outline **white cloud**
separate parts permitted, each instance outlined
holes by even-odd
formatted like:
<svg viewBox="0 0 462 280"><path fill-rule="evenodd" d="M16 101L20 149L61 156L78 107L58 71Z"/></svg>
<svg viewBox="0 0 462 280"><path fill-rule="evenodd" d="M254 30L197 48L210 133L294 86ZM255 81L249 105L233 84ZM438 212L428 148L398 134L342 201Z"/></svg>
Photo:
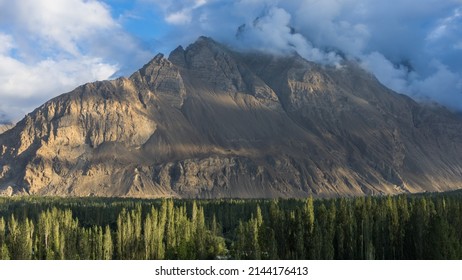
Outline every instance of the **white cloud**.
<svg viewBox="0 0 462 280"><path fill-rule="evenodd" d="M9 35L0 33L0 55L2 55L8 53L14 47L13 38Z"/></svg>
<svg viewBox="0 0 462 280"><path fill-rule="evenodd" d="M46 59L34 64L26 64L8 56L0 55L0 96L3 110L7 112L10 118L16 121L41 103L60 93L68 91L80 84L90 81L103 80L111 76L117 69L115 65L104 63L98 58L82 56L71 60L60 60Z"/></svg>
<svg viewBox="0 0 462 280"><path fill-rule="evenodd" d="M459 25L458 20L459 22L462 17L462 8L456 8L450 16L446 17L439 21L439 22L435 28L429 32L426 39L429 41L435 41L447 36L451 36L452 34L451 33L455 31L458 29Z"/></svg>
<svg viewBox="0 0 462 280"><path fill-rule="evenodd" d="M79 54L79 44L81 40L89 39L96 34L102 31L109 30L117 27L117 23L112 19L107 7L96 1L68 0L55 1L51 0L23 0L21 1L6 1L0 2L0 15L1 17L0 24L12 26L15 32L24 32L35 37L40 45L45 48L62 50L74 55Z"/></svg>
<svg viewBox="0 0 462 280"><path fill-rule="evenodd" d="M130 35L125 32L115 19L111 17L109 7L99 1L89 0L33 0L11 1L0 0L0 110L16 121L25 114L47 100L61 93L69 91L81 84L97 80L106 80L121 70L120 65L137 68L147 61L151 56L150 51L144 51Z"/></svg>
<svg viewBox="0 0 462 280"><path fill-rule="evenodd" d="M362 57L361 65L366 69L375 74L375 75L380 82L386 85L393 90L399 92L406 92L408 88L408 83L409 69L407 69L403 66L397 67L390 62L384 55L378 52L374 52L369 54Z"/></svg>
<svg viewBox="0 0 462 280"><path fill-rule="evenodd" d="M435 60L430 63L434 69L433 73L424 79L414 81L408 91L421 99L431 99L442 104L444 104L453 109L462 109L462 74L451 71L444 65L440 62Z"/></svg>
<svg viewBox="0 0 462 280"><path fill-rule="evenodd" d="M158 0L153 0L149 1L160 7L164 14L165 22L175 25L184 25L190 23L192 19L192 15L195 10L209 3L209 0L174 0L170 1Z"/></svg>
<svg viewBox="0 0 462 280"><path fill-rule="evenodd" d="M310 60L323 63L336 63L340 61L339 57L332 53L322 51L312 46L310 42L299 33L294 33L290 26L291 16L287 11L281 8L272 7L256 20L250 21L240 27L240 46L247 48L251 48L271 52L286 54L296 51L301 55Z"/></svg>
<svg viewBox="0 0 462 280"><path fill-rule="evenodd" d="M178 25L182 24L186 24L190 22L191 20L191 16L189 12L190 11L182 10L181 11L175 12L168 15L165 17L166 22L173 24L178 24Z"/></svg>
<svg viewBox="0 0 462 280"><path fill-rule="evenodd" d="M449 108L459 110L462 108L462 74L448 69L448 67L437 60L430 61L429 64L432 69L431 74L424 76L419 76L416 72L409 69L402 65L397 66L393 64L380 53L375 52L362 57L362 66L366 69L375 74L379 81L395 91L399 92L406 93L419 100L426 101L432 100L445 105Z"/></svg>

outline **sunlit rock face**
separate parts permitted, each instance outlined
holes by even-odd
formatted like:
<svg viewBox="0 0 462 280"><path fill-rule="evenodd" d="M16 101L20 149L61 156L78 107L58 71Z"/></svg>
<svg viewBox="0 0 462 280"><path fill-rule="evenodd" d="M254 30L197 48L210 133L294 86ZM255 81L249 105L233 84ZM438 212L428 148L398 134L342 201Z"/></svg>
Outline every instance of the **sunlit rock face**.
<svg viewBox="0 0 462 280"><path fill-rule="evenodd" d="M1 123L0 121L0 134L4 133L5 132L13 127L13 125L9 123Z"/></svg>
<svg viewBox="0 0 462 280"><path fill-rule="evenodd" d="M0 195L26 194L71 196L190 197L209 198L230 197L257 198L317 196L321 197L390 194L451 190L462 187L462 122L460 117L442 108L421 105L384 87L372 76L350 61L336 67L318 65L307 61L297 55L282 57L260 53L237 53L207 38L202 37L185 49L177 47L168 58L160 54L128 78L86 84L49 101L28 115L14 127L0 134Z"/></svg>

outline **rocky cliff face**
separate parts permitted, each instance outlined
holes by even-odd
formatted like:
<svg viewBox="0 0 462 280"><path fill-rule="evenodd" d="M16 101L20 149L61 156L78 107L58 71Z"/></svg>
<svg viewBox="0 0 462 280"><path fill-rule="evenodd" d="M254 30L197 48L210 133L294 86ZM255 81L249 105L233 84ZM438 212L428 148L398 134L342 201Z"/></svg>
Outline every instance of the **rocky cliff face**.
<svg viewBox="0 0 462 280"><path fill-rule="evenodd" d="M196 197L288 197L381 194L450 190L462 187L462 119L442 108L423 106L382 86L375 78L350 61L339 67L318 66L298 56L279 57L258 53L248 54L236 53L207 38L201 38L186 49L179 47L170 54L169 58L159 55L130 77L87 84L49 101L31 113L13 128L0 135L0 192L5 195L26 194L73 196Z"/></svg>

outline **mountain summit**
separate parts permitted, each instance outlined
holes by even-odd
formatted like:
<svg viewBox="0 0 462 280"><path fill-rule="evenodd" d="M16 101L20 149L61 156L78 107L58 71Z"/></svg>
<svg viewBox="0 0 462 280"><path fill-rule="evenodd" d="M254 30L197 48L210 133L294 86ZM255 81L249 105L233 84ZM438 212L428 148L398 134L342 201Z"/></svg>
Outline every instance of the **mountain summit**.
<svg viewBox="0 0 462 280"><path fill-rule="evenodd" d="M202 37L185 49L178 47L166 58L161 53L128 78L86 84L49 101L28 115L13 128L0 135L0 190L4 195L27 194L68 196L195 197L205 198L232 197L250 198L358 195L371 194L392 194L450 190L462 187L462 119L446 109L422 105L381 85L376 79L353 62L346 62L340 67L320 66L296 55L285 57L259 53L237 53L208 38Z"/></svg>

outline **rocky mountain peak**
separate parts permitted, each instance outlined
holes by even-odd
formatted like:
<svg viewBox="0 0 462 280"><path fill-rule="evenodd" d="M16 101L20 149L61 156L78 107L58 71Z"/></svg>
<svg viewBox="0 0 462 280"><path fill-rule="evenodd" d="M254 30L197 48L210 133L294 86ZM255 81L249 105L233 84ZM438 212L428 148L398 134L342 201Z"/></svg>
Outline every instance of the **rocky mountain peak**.
<svg viewBox="0 0 462 280"><path fill-rule="evenodd" d="M155 75L157 74L156 69L157 69L159 65L170 65L170 62L164 56L164 54L160 53L159 53L139 70L136 72L138 72L143 76L150 76Z"/></svg>
<svg viewBox="0 0 462 280"><path fill-rule="evenodd" d="M184 49L181 46L177 48L170 54L169 59L173 64L183 69L182 71L188 71L188 75L192 78L190 81L197 84L199 88L206 85L218 91L229 92L227 91L238 92L245 92L254 91L255 84L263 84L259 80L248 68L245 64L240 61L241 57L221 44L216 42L212 39L207 37L200 37L196 42Z"/></svg>
<svg viewBox="0 0 462 280"><path fill-rule="evenodd" d="M231 50L220 43L209 37L204 36L200 36L194 43L190 44L187 48L187 50L195 50L197 51L202 49L207 49L215 53L219 51L224 52L228 52Z"/></svg>
<svg viewBox="0 0 462 280"><path fill-rule="evenodd" d="M168 60L172 62L174 64L180 67L186 67L186 63L185 52L184 48L182 46L178 46L177 48L170 53Z"/></svg>

